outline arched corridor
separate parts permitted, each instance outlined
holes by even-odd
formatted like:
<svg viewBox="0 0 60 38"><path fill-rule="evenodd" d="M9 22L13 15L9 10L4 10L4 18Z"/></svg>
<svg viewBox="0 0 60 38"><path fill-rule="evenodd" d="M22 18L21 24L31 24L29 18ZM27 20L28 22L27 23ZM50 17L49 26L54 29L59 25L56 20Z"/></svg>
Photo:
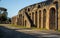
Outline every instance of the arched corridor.
<svg viewBox="0 0 60 38"><path fill-rule="evenodd" d="M55 24L56 20L54 19L56 19L55 15L56 13L55 8L51 8L50 10L50 14L49 23L49 27L51 30L55 29Z"/></svg>

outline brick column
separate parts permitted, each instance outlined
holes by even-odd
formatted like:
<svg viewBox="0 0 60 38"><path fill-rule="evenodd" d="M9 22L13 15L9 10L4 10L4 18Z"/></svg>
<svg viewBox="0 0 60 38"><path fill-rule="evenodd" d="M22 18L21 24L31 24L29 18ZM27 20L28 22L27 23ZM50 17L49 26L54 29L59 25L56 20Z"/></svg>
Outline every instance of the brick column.
<svg viewBox="0 0 60 38"><path fill-rule="evenodd" d="M49 29L49 10L47 10L46 17L46 29L50 30Z"/></svg>
<svg viewBox="0 0 60 38"><path fill-rule="evenodd" d="M37 28L39 28L39 11L37 14L38 19L37 17Z"/></svg>
<svg viewBox="0 0 60 38"><path fill-rule="evenodd" d="M43 11L41 11L41 28L43 28Z"/></svg>
<svg viewBox="0 0 60 38"><path fill-rule="evenodd" d="M34 13L34 25L35 23L35 11Z"/></svg>

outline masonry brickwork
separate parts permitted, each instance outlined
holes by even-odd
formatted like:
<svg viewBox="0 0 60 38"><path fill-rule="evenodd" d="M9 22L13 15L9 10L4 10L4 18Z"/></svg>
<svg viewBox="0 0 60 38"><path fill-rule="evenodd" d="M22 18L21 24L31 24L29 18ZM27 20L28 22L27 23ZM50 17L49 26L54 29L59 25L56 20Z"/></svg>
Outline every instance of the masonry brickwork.
<svg viewBox="0 0 60 38"><path fill-rule="evenodd" d="M17 17L18 17L17 20L18 18L17 23L19 25L21 25L29 28L33 27L40 28L45 28L49 30L60 30L60 0L47 0L45 1L31 5L24 8L20 10L19 11Z"/></svg>

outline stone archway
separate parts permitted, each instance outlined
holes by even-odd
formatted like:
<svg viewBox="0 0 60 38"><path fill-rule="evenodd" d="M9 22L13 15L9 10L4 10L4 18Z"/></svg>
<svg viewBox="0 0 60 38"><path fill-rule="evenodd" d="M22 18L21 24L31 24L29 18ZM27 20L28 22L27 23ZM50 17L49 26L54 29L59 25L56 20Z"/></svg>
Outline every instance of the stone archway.
<svg viewBox="0 0 60 38"><path fill-rule="evenodd" d="M43 12L43 28L46 28L46 9L44 9Z"/></svg>
<svg viewBox="0 0 60 38"><path fill-rule="evenodd" d="M56 19L55 21L56 17L55 16L56 12L55 8L50 8L50 12L49 19L49 27L51 30L55 30L55 25Z"/></svg>

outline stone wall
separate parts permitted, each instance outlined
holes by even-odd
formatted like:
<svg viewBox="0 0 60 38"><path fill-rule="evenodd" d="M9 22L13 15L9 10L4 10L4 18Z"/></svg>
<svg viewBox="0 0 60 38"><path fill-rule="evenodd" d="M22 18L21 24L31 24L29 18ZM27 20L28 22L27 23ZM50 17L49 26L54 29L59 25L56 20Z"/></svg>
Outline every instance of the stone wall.
<svg viewBox="0 0 60 38"><path fill-rule="evenodd" d="M20 25L22 25L29 28L34 27L39 28L46 29L50 30L48 29L53 30L60 30L60 12L59 14L60 10L60 4L59 6L60 2L59 0L49 0L47 1L42 1L44 2L34 4L26 7L20 10L19 9L18 16L18 20L19 18L18 23Z"/></svg>
<svg viewBox="0 0 60 38"><path fill-rule="evenodd" d="M13 24L17 25L17 20L18 22L17 16L15 16L11 18L11 24Z"/></svg>

